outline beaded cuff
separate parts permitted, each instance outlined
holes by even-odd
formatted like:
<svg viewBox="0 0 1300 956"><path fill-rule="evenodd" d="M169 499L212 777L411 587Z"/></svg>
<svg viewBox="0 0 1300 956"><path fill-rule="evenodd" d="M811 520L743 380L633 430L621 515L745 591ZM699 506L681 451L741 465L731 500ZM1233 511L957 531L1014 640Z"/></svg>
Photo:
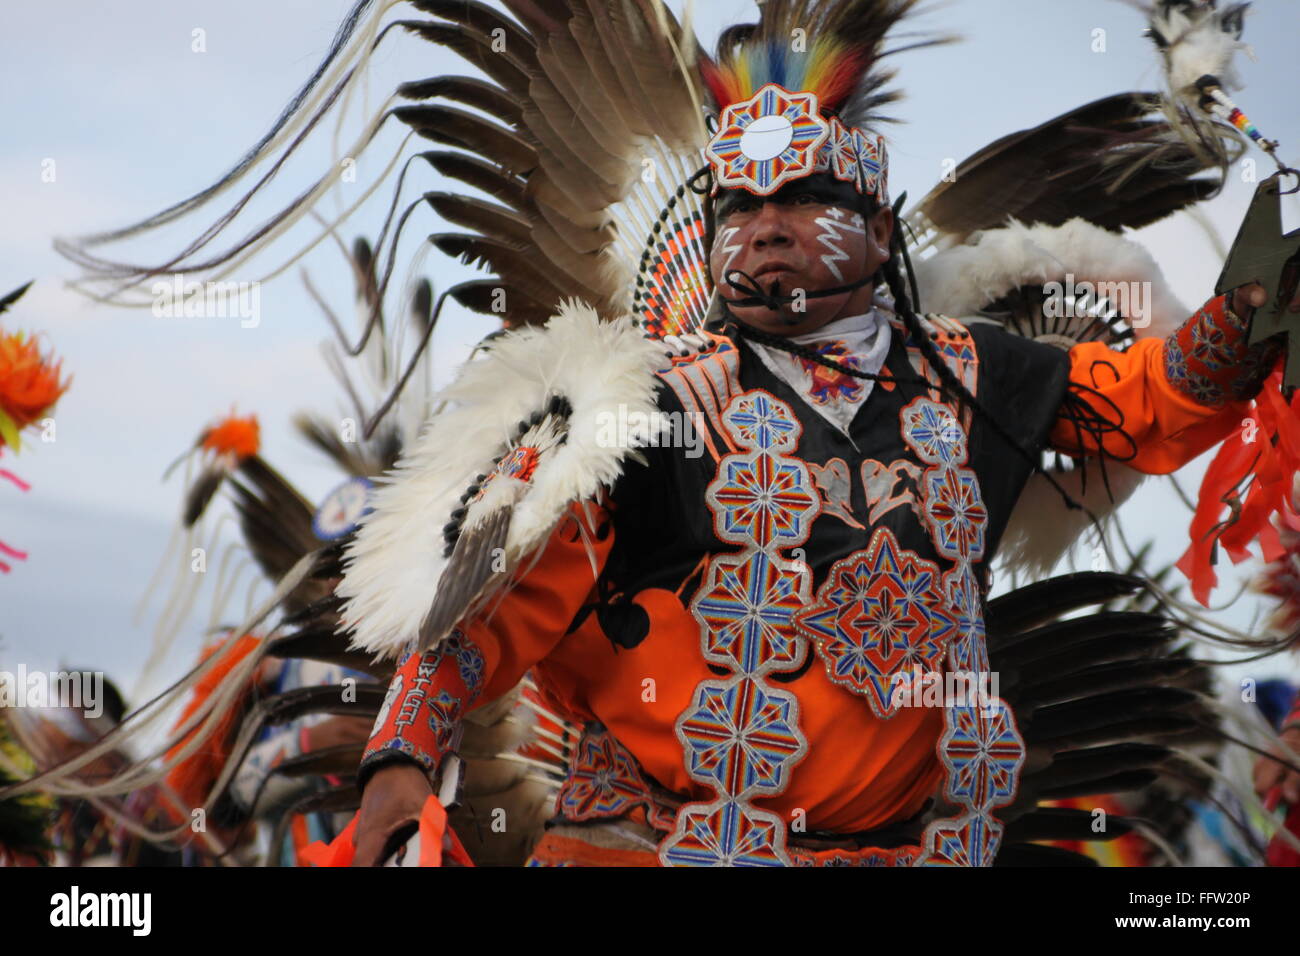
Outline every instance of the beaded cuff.
<svg viewBox="0 0 1300 956"><path fill-rule="evenodd" d="M1254 398L1281 354L1284 345L1280 339L1272 339L1250 346L1246 344L1249 321L1238 316L1229 308L1226 295L1212 299L1165 340L1165 371L1169 384L1199 404L1213 407Z"/></svg>
<svg viewBox="0 0 1300 956"><path fill-rule="evenodd" d="M409 651L402 659L391 682L360 765L358 780L359 787L381 766L399 760L414 761L432 776L444 756L458 745L461 717L477 697L484 680L484 658L478 647L457 629L436 649L416 655Z"/></svg>

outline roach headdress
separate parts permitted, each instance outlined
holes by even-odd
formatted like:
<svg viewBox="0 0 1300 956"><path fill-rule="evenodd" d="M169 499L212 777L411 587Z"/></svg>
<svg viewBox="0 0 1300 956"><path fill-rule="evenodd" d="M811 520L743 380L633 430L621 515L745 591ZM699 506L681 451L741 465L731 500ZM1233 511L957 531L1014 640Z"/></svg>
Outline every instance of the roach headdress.
<svg viewBox="0 0 1300 956"><path fill-rule="evenodd" d="M845 4L820 0L771 0L763 5L760 23L733 27L723 33L714 59L701 59L701 74L715 106L714 132L705 149L715 193L721 188L737 188L768 196L790 181L824 172L887 204L887 159L884 138L871 128L885 119L877 111L900 95L883 89L893 73L879 69L879 61L890 51L881 50L888 32L914 9L917 0L857 0ZM929 39L913 46L942 41Z"/></svg>

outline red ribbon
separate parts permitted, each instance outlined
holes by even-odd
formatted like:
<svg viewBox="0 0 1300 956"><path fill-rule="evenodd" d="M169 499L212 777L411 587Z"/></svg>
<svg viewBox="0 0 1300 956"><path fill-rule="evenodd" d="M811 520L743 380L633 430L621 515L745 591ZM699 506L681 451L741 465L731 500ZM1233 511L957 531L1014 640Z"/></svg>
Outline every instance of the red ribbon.
<svg viewBox="0 0 1300 956"><path fill-rule="evenodd" d="M1275 513L1288 526L1300 531L1300 518L1292 511L1291 490L1293 477L1300 468L1300 390L1294 395L1289 406L1282 396L1282 372L1280 367L1269 376L1252 407L1251 416L1259 427L1247 438L1247 429L1240 429L1224 442L1205 474L1190 529L1191 544L1176 566L1190 579L1193 596L1206 607L1211 593L1218 582L1213 566L1216 543L1221 544L1235 564L1251 556L1247 546L1258 539L1265 561L1277 561L1285 552L1276 528L1270 520ZM1253 478L1243 500L1239 492L1253 471ZM1241 507L1234 518L1228 510L1233 500Z"/></svg>
<svg viewBox="0 0 1300 956"><path fill-rule="evenodd" d="M457 865L469 867L474 865L454 831L448 826L446 810L434 795L430 795L423 806L419 822L419 867L439 867L444 865L444 857ZM303 862L322 867L345 867L351 865L355 854L353 836L359 815L359 811L344 830L329 844L317 841L302 849L298 855Z"/></svg>

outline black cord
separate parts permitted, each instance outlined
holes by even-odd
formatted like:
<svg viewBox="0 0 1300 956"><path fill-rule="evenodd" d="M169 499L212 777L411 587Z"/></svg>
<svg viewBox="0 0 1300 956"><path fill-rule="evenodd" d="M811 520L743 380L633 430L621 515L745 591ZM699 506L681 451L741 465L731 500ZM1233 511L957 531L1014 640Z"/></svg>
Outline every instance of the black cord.
<svg viewBox="0 0 1300 956"><path fill-rule="evenodd" d="M773 283L773 292L765 292L754 278L740 269L729 269L724 275L724 281L734 289L746 294L746 298L732 300L728 305L745 307L761 305L773 311L779 311L783 305L808 299L832 297L854 291L875 281L875 276L868 276L856 281L831 288L810 292L802 291L798 294L784 295L779 294L779 283Z"/></svg>
<svg viewBox="0 0 1300 956"><path fill-rule="evenodd" d="M837 362L807 346L794 343L783 337L756 329L731 316L741 337L776 348L852 377L874 381L908 384L937 389L962 403L968 405L1009 445L1027 460L1032 469L1043 475L1059 493L1068 507L1075 509L1083 509L1042 465L1038 458L1027 450L986 410L982 407L959 381L931 343L918 322L913 337L924 341L936 357L926 356L932 367L945 369L951 381L944 381L945 376L940 372L940 383L935 383L921 376L905 377L868 373Z"/></svg>
<svg viewBox="0 0 1300 956"><path fill-rule="evenodd" d="M897 253L880 269L895 301L895 310L902 320L927 361L939 378L938 389L961 404L970 408L1012 449L1027 462L1032 470L1044 476L1062 498L1067 507L1073 510L1085 510L1042 465L1040 457L1027 449L989 412L982 405L957 377L931 340L929 335L912 309L898 264L900 259L910 267L899 231L895 230L891 245ZM933 387L937 385L921 377L903 379L866 373L837 362L811 349L750 327L729 313L724 299L723 308L735 322L741 335L786 351L852 377L880 381L894 381ZM905 198L905 194L895 204L896 216ZM1095 524L1097 519L1088 512Z"/></svg>

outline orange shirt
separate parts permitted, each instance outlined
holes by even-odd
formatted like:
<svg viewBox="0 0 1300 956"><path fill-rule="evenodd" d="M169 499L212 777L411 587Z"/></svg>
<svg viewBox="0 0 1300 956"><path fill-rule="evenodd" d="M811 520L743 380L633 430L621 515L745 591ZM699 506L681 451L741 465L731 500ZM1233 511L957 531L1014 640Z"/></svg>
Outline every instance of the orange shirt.
<svg viewBox="0 0 1300 956"><path fill-rule="evenodd" d="M1169 474L1225 439L1236 428L1241 427L1250 405L1249 401L1229 403L1217 408L1199 404L1169 384L1164 371L1164 339L1149 338L1138 341L1126 352L1116 352L1097 342L1083 343L1070 349L1071 381L1100 393L1105 398L1082 397L1103 417L1114 422L1117 412L1122 415L1123 433L1111 432L1100 444L1085 433L1080 435L1068 421L1060 418L1049 436L1050 447L1064 454L1094 456L1102 445L1105 451L1136 470L1148 474Z"/></svg>
<svg viewBox="0 0 1300 956"><path fill-rule="evenodd" d="M541 560L502 602L490 619L464 629L484 653L486 680L480 700L489 701L509 690L531 667L542 689L577 717L600 720L637 759L643 770L670 791L706 800L711 793L688 778L674 725L701 681L714 676L700 655L699 627L676 594L660 590L641 591L636 600L648 612L652 626L646 639L633 649L616 648L603 633L593 615L567 637L564 632L592 589L591 565L581 537L572 533L572 519L566 519L551 539ZM875 828L916 814L943 777L934 747L943 726L943 710L936 708L905 708L888 721L876 718L864 702L831 683L817 660L800 679L782 686L799 696L800 726L809 744L808 753L793 772L786 792L754 803L790 818L802 808L809 830L857 831ZM612 546L612 536L594 544L599 568Z"/></svg>
<svg viewBox="0 0 1300 956"><path fill-rule="evenodd" d="M699 626L685 606L691 597L660 590L641 591L636 600L650 616L650 634L632 650L614 646L591 614L573 633L565 634L580 608L590 601L594 581L590 556L570 517L560 523L543 556L489 617L464 629L486 655L485 686L479 700L489 702L507 691L531 668L543 690L578 718L601 720L658 784L694 799L710 799L711 793L688 777L674 726L702 680L715 676L701 657ZM828 680L819 660L804 675L782 687L799 697L799 725L808 742L807 754L792 772L786 792L754 803L792 820L797 809L805 811L807 829L851 832L876 828L914 816L935 793L944 773L935 751L944 721L942 708L904 708L888 720L877 718L865 703ZM1107 452L1125 457L1137 446L1129 465L1150 474L1172 471L1219 441L1241 421L1244 404L1217 409L1198 405L1170 386L1163 373L1163 340L1148 338L1122 354L1092 342L1071 349L1071 379L1105 396L1086 399L1111 420L1118 408L1131 443L1115 433L1104 442ZM1097 442L1080 436L1062 419L1051 432L1050 446L1067 454L1096 453ZM613 544L613 534L592 543L598 572Z"/></svg>

